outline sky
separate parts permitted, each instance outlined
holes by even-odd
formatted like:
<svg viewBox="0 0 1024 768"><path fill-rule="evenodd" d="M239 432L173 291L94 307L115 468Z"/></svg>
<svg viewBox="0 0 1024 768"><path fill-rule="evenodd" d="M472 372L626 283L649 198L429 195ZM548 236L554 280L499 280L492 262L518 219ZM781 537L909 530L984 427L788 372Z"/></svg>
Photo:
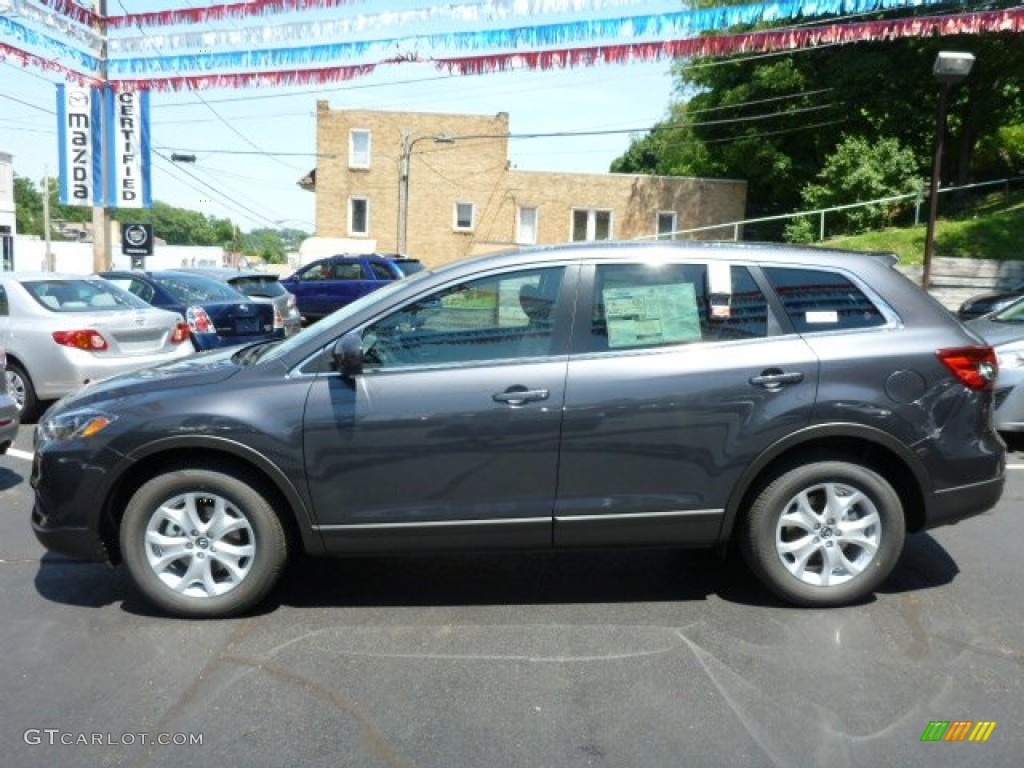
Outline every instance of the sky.
<svg viewBox="0 0 1024 768"><path fill-rule="evenodd" d="M343 83L287 88L216 89L151 95L151 131L153 147L168 158L173 153L196 155L196 164L174 164L154 154L152 159L153 199L235 222L244 231L266 227L314 230L314 196L295 183L316 165L316 100L327 99L332 109L341 108L490 115L509 112L511 134L626 130L606 135L510 140L510 159L514 167L524 170L603 173L628 147L631 139L666 116L672 95L669 61L647 64L608 65L542 72L523 71L470 76L448 75L427 64L401 64L378 67L375 73ZM0 150L13 154L15 174L38 180L58 169L55 88L58 76L0 61ZM123 0L109 4L111 14L199 6L201 2ZM239 27L302 20L302 15L290 15L229 22ZM374 11L418 5L408 0L366 3ZM643 12L680 8L679 2L651 2Z"/></svg>

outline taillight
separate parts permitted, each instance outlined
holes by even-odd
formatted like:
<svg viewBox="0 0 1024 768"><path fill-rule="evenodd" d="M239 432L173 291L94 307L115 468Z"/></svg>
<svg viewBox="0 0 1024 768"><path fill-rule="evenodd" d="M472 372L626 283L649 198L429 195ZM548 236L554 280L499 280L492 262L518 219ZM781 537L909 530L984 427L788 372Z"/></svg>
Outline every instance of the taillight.
<svg viewBox="0 0 1024 768"><path fill-rule="evenodd" d="M99 332L93 329L62 331L53 332L52 336L55 342L61 345L89 351L103 351L108 349L107 341Z"/></svg>
<svg viewBox="0 0 1024 768"><path fill-rule="evenodd" d="M214 326L208 315L202 307L196 306L190 306L186 312L186 317L189 328L194 333L208 333L214 331Z"/></svg>
<svg viewBox="0 0 1024 768"><path fill-rule="evenodd" d="M181 322L176 324L170 339L173 344L178 344L182 343L188 339L190 335L190 329L188 323Z"/></svg>
<svg viewBox="0 0 1024 768"><path fill-rule="evenodd" d="M273 329L284 329L284 319L279 309L275 305L274 311Z"/></svg>
<svg viewBox="0 0 1024 768"><path fill-rule="evenodd" d="M991 389L996 378L998 367L996 354L991 346L970 346L937 350L936 355L964 385L970 389L979 391Z"/></svg>

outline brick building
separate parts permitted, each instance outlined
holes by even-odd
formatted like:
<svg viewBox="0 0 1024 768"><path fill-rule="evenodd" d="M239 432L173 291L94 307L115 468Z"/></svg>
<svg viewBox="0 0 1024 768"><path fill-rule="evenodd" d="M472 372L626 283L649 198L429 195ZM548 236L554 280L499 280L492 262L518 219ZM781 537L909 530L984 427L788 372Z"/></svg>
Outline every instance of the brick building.
<svg viewBox="0 0 1024 768"><path fill-rule="evenodd" d="M576 240L629 239L744 219L746 181L616 174L555 173L512 169L508 161L509 115L485 116L330 109L326 100L317 103L317 169L299 183L315 192L317 236L373 240L379 252L402 252L435 266L462 258L519 245L563 243ZM731 237L732 231L719 230L708 236Z"/></svg>

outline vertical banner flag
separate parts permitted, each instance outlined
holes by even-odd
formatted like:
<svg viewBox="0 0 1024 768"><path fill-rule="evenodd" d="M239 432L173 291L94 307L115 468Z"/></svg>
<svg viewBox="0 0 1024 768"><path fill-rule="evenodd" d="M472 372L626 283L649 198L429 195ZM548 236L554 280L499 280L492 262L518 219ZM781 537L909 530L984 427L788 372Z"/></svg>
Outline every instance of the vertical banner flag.
<svg viewBox="0 0 1024 768"><path fill-rule="evenodd" d="M148 208L152 206L150 175L149 90L116 92L106 89L106 106L108 193L109 206L117 208Z"/></svg>
<svg viewBox="0 0 1024 768"><path fill-rule="evenodd" d="M101 99L99 92L96 88L57 84L58 133L60 174L60 202L65 205L91 206L103 204L102 171Z"/></svg>

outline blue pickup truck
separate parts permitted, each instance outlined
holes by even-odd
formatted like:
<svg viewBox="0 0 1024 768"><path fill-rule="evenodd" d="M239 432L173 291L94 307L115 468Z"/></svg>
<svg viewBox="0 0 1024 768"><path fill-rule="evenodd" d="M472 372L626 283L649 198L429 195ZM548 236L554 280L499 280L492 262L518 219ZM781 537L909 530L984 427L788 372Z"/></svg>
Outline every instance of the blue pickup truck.
<svg viewBox="0 0 1024 768"><path fill-rule="evenodd" d="M360 297L424 268L420 261L396 255L370 254L366 255L336 255L312 262L279 282L295 297L298 309L306 323L310 323L318 320Z"/></svg>

